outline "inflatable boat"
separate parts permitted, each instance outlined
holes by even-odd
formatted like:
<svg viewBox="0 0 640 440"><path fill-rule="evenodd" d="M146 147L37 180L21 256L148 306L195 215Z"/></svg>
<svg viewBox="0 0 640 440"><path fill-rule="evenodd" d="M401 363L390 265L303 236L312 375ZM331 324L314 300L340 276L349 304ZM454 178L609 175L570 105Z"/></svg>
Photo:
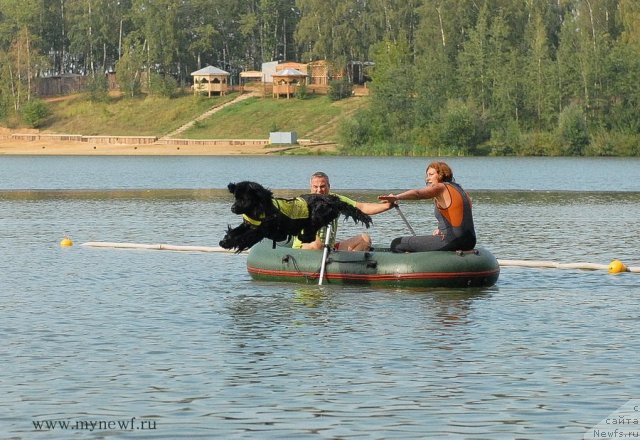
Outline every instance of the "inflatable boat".
<svg viewBox="0 0 640 440"><path fill-rule="evenodd" d="M498 280L500 269L497 259L487 250L480 247L470 251L440 251L409 253L393 253L387 248L379 248L366 252L331 251L326 259L324 284L353 284L394 287L490 287ZM292 249L289 244L273 246L273 242L266 240L252 247L247 258L247 270L254 280L281 281L317 284L320 276L323 251Z"/></svg>

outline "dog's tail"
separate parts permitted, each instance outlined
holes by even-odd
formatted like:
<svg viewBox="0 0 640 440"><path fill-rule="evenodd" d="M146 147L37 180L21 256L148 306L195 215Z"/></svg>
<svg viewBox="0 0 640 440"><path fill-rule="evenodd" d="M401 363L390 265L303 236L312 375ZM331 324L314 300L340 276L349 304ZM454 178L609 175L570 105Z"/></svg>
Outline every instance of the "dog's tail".
<svg viewBox="0 0 640 440"><path fill-rule="evenodd" d="M373 221L370 215L366 214L359 209L341 200L337 196L333 196L337 199L336 202L338 209L343 216L353 219L355 223L360 223L364 224L368 229L373 222Z"/></svg>

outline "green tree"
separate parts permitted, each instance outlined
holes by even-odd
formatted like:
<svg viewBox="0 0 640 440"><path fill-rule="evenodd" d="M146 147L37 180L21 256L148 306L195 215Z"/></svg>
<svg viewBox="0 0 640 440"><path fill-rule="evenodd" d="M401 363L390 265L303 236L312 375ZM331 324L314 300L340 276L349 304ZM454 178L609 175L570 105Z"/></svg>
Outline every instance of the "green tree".
<svg viewBox="0 0 640 440"><path fill-rule="evenodd" d="M474 0L423 0L422 5L418 7L419 21L416 40L417 54L419 55L425 51L425 47L431 47L440 46L445 52L447 58L453 62L458 59L459 48L463 47L469 31L474 25L478 11L478 2ZM434 53L431 49L428 53Z"/></svg>
<svg viewBox="0 0 640 440"><path fill-rule="evenodd" d="M483 112L487 111L490 104L491 89L490 78L490 61L491 51L489 37L488 8L486 2L481 9L475 27L469 30L469 38L465 41L463 49L459 55L459 68L460 81L464 88L464 96L470 101L478 104Z"/></svg>
<svg viewBox="0 0 640 440"><path fill-rule="evenodd" d="M473 105L457 100L450 100L442 111L440 123L438 127L438 147L442 147L451 153L464 155L477 153L477 147L486 140L488 136L483 119L479 111L477 111Z"/></svg>
<svg viewBox="0 0 640 440"><path fill-rule="evenodd" d="M525 64L525 108L529 113L532 119L533 127L540 130L546 130L551 127L556 115L554 104L558 100L554 99L556 70L551 58L549 42L543 16L543 12L534 8L531 21L527 27L528 54Z"/></svg>
<svg viewBox="0 0 640 440"><path fill-rule="evenodd" d="M132 7L132 20L137 32L129 37L137 36L143 47L146 88L150 90L152 72L166 73L174 71L176 55L179 51L177 33L178 28L177 24L178 10L181 4L172 0L133 0Z"/></svg>
<svg viewBox="0 0 640 440"><path fill-rule="evenodd" d="M415 40L418 30L420 17L419 8L422 4L422 0L370 0L368 13L371 14L367 18L374 26L378 33L376 41L387 40L394 43L398 43L403 40L408 44L411 52L413 51Z"/></svg>
<svg viewBox="0 0 640 440"><path fill-rule="evenodd" d="M144 47L135 39L126 39L124 46L124 51L121 58L116 65L116 78L121 91L127 96L134 97L141 92L141 77L144 67Z"/></svg>
<svg viewBox="0 0 640 440"><path fill-rule="evenodd" d="M172 76L168 75L163 75L155 72L151 74L150 87L149 91L152 95L156 95L165 97L170 98L176 98L178 90L177 82Z"/></svg>
<svg viewBox="0 0 640 440"><path fill-rule="evenodd" d="M93 75L89 77L86 86L86 90L89 100L95 102L107 101L109 96L108 93L109 92L107 79L105 75Z"/></svg>
<svg viewBox="0 0 640 440"><path fill-rule="evenodd" d="M6 63L1 73L4 78L0 79L0 84L4 85L3 95L9 96L14 112L20 112L22 105L30 100L34 94L34 89L33 80L37 73L47 68L47 62L45 58L40 55L35 46L34 41L34 37L26 26L18 31L8 51L4 54L4 59Z"/></svg>
<svg viewBox="0 0 640 440"><path fill-rule="evenodd" d="M184 42L185 49L180 59L183 64L192 66L188 73L201 68L208 64L217 65L219 56L222 46L222 32L227 30L226 25L229 13L223 3L217 0L193 0L185 4L179 16L180 27L179 32L179 39Z"/></svg>
<svg viewBox="0 0 640 440"><path fill-rule="evenodd" d="M456 77L454 65L447 58L443 47L436 47L432 52L419 58L415 66L415 121L416 141L423 145L429 141L425 138L428 128L436 119L440 111L453 96L458 96L455 92Z"/></svg>
<svg viewBox="0 0 640 440"><path fill-rule="evenodd" d="M335 12L341 3L353 4L353 0L341 1L343 0L296 0L296 4L301 14L296 33L296 39L302 50L302 56L303 60L310 61L316 59L322 59L333 61L338 58L338 54L334 53L333 36L333 31L338 25L341 18Z"/></svg>
<svg viewBox="0 0 640 440"><path fill-rule="evenodd" d="M577 3L574 13L577 33L577 44L576 51L580 69L581 87L580 97L588 118L597 121L601 120L606 99L603 95L604 91L604 75L606 55L611 47L609 32L613 26L608 24L611 18L615 17L615 10L610 9L609 0L582 0Z"/></svg>
<svg viewBox="0 0 640 440"><path fill-rule="evenodd" d="M640 49L640 4L635 0L619 0L618 11L619 16L618 19L621 24L621 30L620 41L625 44L636 49Z"/></svg>
<svg viewBox="0 0 640 440"><path fill-rule="evenodd" d="M372 107L376 113L383 115L392 137L386 141L398 143L406 143L411 141L411 134L415 117L415 68L412 64L408 44L404 41L393 43L389 41L384 41L373 47L372 54L375 66L371 88L372 98Z"/></svg>
<svg viewBox="0 0 640 440"><path fill-rule="evenodd" d="M557 91L558 101L556 104L556 109L559 113L565 107L582 95L583 87L583 82L578 54L579 43L577 37L575 17L573 14L567 14L563 21L560 33L559 46L557 52L557 66L558 78L556 87Z"/></svg>
<svg viewBox="0 0 640 440"><path fill-rule="evenodd" d="M0 12L0 56L3 62L0 66L0 104L4 106L2 113L19 115L23 105L27 103L34 95L34 85L33 81L39 72L46 70L48 66L46 58L41 56L40 41L36 33L38 14L42 12L41 4L34 0L19 1L15 0L3 0Z"/></svg>
<svg viewBox="0 0 640 440"><path fill-rule="evenodd" d="M415 133L414 139L422 145L429 144L429 127L436 119L440 111L450 98L459 96L458 78L456 74L456 56L452 56L452 52L449 48L452 30L445 19L450 15L449 7L454 7L443 1L428 0L418 9L421 18L417 33L415 45L416 49L415 65L416 87L416 116L414 129Z"/></svg>
<svg viewBox="0 0 640 440"><path fill-rule="evenodd" d="M608 91L609 109L605 126L627 135L640 135L640 3L633 0L620 0L617 17L620 25L620 35L609 55L607 61L607 72L605 76L609 79L611 86ZM624 154L629 154L633 149L625 149Z"/></svg>
<svg viewBox="0 0 640 440"><path fill-rule="evenodd" d="M574 104L565 108L559 115L558 129L559 135L563 145L563 151L564 155L573 156L580 156L584 154L585 150L589 143L589 135L585 115L581 107Z"/></svg>
<svg viewBox="0 0 640 440"><path fill-rule="evenodd" d="M53 71L58 74L62 74L65 72L64 59L69 56L68 29L68 20L66 16L65 0L57 0L59 1L42 2L44 10L41 16L41 22L40 35L43 42L46 42L49 47L50 64Z"/></svg>
<svg viewBox="0 0 640 440"><path fill-rule="evenodd" d="M38 128L42 126L46 119L50 115L50 111L45 102L39 99L34 98L25 104L21 109L21 114L23 119L26 124L33 128Z"/></svg>
<svg viewBox="0 0 640 440"><path fill-rule="evenodd" d="M337 101L351 96L353 88L352 84L345 78L343 79L331 81L329 85L329 90L328 94L329 98L333 101Z"/></svg>
<svg viewBox="0 0 640 440"><path fill-rule="evenodd" d="M490 49L490 59L488 69L489 82L491 89L491 119L504 131L513 131L513 123L518 124L523 100L523 86L520 74L521 70L522 58L520 51L509 40L510 34L503 16L498 15L491 25L489 45Z"/></svg>
<svg viewBox="0 0 640 440"><path fill-rule="evenodd" d="M610 80L611 86L609 92L609 104L605 119L605 127L627 134L640 134L640 47L630 44L620 43L609 55L607 64L608 68L607 76Z"/></svg>
<svg viewBox="0 0 640 440"><path fill-rule="evenodd" d="M131 0L95 0L93 9L94 21L95 55L93 57L99 67L96 72L101 74L114 68L122 53L122 42L123 38L130 30L131 24L127 15L131 7Z"/></svg>
<svg viewBox="0 0 640 440"><path fill-rule="evenodd" d="M96 46L95 26L96 16L94 13L94 5L97 0L75 0L66 2L66 13L70 21L68 32L69 40L69 49L71 53L76 54L75 58L83 64L83 69L95 75L96 69L95 54Z"/></svg>

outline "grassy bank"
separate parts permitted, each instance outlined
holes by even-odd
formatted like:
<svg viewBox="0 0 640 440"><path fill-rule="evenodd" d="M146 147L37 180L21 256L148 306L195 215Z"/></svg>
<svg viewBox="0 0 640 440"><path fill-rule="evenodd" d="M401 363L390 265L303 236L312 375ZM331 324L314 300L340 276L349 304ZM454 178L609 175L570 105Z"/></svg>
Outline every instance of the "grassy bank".
<svg viewBox="0 0 640 440"><path fill-rule="evenodd" d="M197 139L256 138L266 138L271 131L295 131L299 138L310 138L321 141L330 142L338 142L338 128L341 120L366 104L366 100L362 98L354 98L333 102L325 96L315 96L304 100L296 99L290 99L252 98L221 110L208 120L198 123L191 129L183 133L185 137Z"/></svg>
<svg viewBox="0 0 640 440"><path fill-rule="evenodd" d="M223 97L183 96L171 99L151 96L136 98L111 97L104 102L92 102L81 95L51 100L48 104L52 114L41 129L46 132L91 135L144 135L161 137L193 120L213 107L218 106L237 97L235 93ZM251 98L220 110L205 120L198 122L190 129L180 134L179 138L204 139L267 139L270 131L296 131L299 138L309 138L323 142L337 142L339 125L342 120L366 105L367 98L351 98L335 102L330 101L326 96L312 96L305 100L294 99Z"/></svg>
<svg viewBox="0 0 640 440"><path fill-rule="evenodd" d="M173 99L152 96L133 98L111 97L103 102L93 102L87 99L82 94L53 100L48 103L52 114L41 129L48 132L90 135L129 135L162 136L178 128L187 122L197 117L212 107L233 99L233 96L208 98L188 95Z"/></svg>

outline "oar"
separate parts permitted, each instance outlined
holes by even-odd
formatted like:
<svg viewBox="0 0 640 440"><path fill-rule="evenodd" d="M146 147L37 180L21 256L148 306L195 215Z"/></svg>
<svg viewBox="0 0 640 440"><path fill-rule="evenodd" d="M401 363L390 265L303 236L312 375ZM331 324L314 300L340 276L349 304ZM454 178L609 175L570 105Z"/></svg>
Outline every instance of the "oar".
<svg viewBox="0 0 640 440"><path fill-rule="evenodd" d="M328 255L329 251L331 235L331 224L329 224L326 229L326 233L324 246L319 278L318 285L322 285L325 273L325 268Z"/></svg>
<svg viewBox="0 0 640 440"><path fill-rule="evenodd" d="M394 206L407 227L413 236L416 236L416 234L412 227L405 216L397 203L393 205Z"/></svg>

